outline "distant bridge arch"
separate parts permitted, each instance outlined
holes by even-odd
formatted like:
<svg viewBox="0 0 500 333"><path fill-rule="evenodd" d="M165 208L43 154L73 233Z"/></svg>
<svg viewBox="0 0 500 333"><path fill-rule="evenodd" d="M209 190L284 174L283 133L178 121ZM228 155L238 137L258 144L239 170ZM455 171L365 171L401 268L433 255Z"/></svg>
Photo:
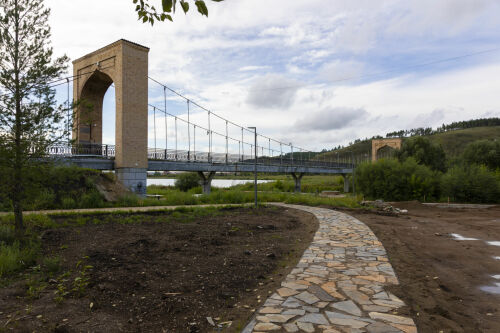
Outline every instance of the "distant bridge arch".
<svg viewBox="0 0 500 333"><path fill-rule="evenodd" d="M402 146L402 139L400 138L392 138L390 139L373 139L372 142L372 160L373 162L377 161L378 157L378 153L382 148L387 147L388 147L399 150Z"/></svg>

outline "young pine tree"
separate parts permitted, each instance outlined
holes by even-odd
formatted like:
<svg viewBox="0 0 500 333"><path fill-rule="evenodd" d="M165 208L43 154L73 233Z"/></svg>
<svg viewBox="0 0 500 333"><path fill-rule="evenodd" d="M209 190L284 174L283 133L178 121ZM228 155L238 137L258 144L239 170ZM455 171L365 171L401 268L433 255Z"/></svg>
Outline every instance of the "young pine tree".
<svg viewBox="0 0 500 333"><path fill-rule="evenodd" d="M48 21L50 10L44 6L43 0L0 0L0 166L4 184L15 213L15 230L20 234L24 232L23 215L23 201L29 188L28 180L33 173L40 172L40 167L48 147L62 139L65 134L61 130L65 111L62 107L56 107L55 92L50 83L59 78L66 71L68 59L66 56L53 60L53 50L50 44L51 33Z"/></svg>

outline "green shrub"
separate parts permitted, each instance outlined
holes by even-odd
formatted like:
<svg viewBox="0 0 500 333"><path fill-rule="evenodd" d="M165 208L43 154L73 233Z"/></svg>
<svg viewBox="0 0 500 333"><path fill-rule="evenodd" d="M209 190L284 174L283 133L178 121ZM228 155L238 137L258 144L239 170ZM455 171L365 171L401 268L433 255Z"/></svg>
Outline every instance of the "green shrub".
<svg viewBox="0 0 500 333"><path fill-rule="evenodd" d="M26 210L35 210L65 208L75 208L80 206L79 199L86 195L96 191L95 186L95 181L99 176L99 172L92 170L75 167L57 166L47 163L41 164L37 168L26 173L26 191L24 201L24 206ZM11 211L12 209L9 197L9 187L0 185L0 210L6 211ZM87 204L91 202L87 197ZM0 169L0 180L2 175ZM71 200L75 200L74 204Z"/></svg>
<svg viewBox="0 0 500 333"><path fill-rule="evenodd" d="M467 165L469 166L459 165L452 168L442 177L441 184L444 197L448 197L457 202L486 203L496 203L500 202L500 181L497 174L488 170L485 166L474 165Z"/></svg>
<svg viewBox="0 0 500 333"><path fill-rule="evenodd" d="M24 221L26 226L29 228L37 227L38 228L50 228L57 227L57 224L48 216L44 214L32 214L25 216Z"/></svg>
<svg viewBox="0 0 500 333"><path fill-rule="evenodd" d="M396 154L400 161L404 161L409 158L413 158L418 164L422 164L427 166L433 170L436 170L444 172L446 169L446 157L444 149L439 145L432 142L426 137L417 136L405 140L401 148Z"/></svg>
<svg viewBox="0 0 500 333"><path fill-rule="evenodd" d="M133 194L128 194L124 196L122 196L118 199L117 204L118 206L127 207L131 207L138 206L140 201L138 196Z"/></svg>
<svg viewBox="0 0 500 333"><path fill-rule="evenodd" d="M428 199L438 199L440 195L439 181L441 173L433 171L428 167L423 165L419 165L413 158L408 158L403 162L392 159L385 160L383 159L373 163L364 163L357 167L356 172L356 188L368 198L373 199L379 199L399 201L404 200L423 200L424 196Z"/></svg>
<svg viewBox="0 0 500 333"><path fill-rule="evenodd" d="M4 243L0 244L0 277L11 274L24 268L35 264L40 250L40 243L33 241L29 241L22 245L19 241L15 241L13 244L9 245Z"/></svg>
<svg viewBox="0 0 500 333"><path fill-rule="evenodd" d="M188 173L183 173L179 175L175 182L175 187L184 192L186 192L191 189L196 187L199 186L200 179L197 173L187 172Z"/></svg>
<svg viewBox="0 0 500 333"><path fill-rule="evenodd" d="M478 140L467 145L464 151L463 156L464 161L469 164L479 164L487 166L490 170L495 170L500 168L500 141Z"/></svg>
<svg viewBox="0 0 500 333"><path fill-rule="evenodd" d="M99 208L104 206L104 201L100 193L96 191L91 191L93 192L83 194L80 199L79 206L82 208Z"/></svg>
<svg viewBox="0 0 500 333"><path fill-rule="evenodd" d="M47 257L43 259L42 265L45 271L47 271L49 274L53 274L58 273L61 267L61 261L60 257L56 256L57 257Z"/></svg>
<svg viewBox="0 0 500 333"><path fill-rule="evenodd" d="M36 196L32 204L27 206L33 210L36 210L49 209L54 207L56 196L54 192L50 189L45 189L40 192L38 196Z"/></svg>
<svg viewBox="0 0 500 333"><path fill-rule="evenodd" d="M61 207L64 209L73 209L77 207L77 205L74 199L70 197L65 197L61 199Z"/></svg>
<svg viewBox="0 0 500 333"><path fill-rule="evenodd" d="M0 224L0 244L2 243L11 244L14 242L15 238L15 233L14 228L12 225Z"/></svg>

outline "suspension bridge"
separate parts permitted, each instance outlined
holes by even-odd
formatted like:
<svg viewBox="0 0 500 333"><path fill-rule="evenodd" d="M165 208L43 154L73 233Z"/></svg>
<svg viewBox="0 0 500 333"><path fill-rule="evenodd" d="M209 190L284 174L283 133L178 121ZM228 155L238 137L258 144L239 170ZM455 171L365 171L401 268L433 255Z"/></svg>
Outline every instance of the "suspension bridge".
<svg viewBox="0 0 500 333"><path fill-rule="evenodd" d="M65 81L68 87L68 110L70 103L70 81L73 82L73 101L78 101L70 122L73 144L50 146L49 155L64 163L99 170L115 170L118 179L134 192L145 195L147 171L191 171L198 172L204 193L209 193L211 181L216 172L258 172L291 174L295 180L296 191L300 191L301 177L306 174L338 174L345 177L345 191L349 190L348 174L353 173L354 159L338 158L334 160L325 160L318 158L317 153L259 134L256 128L239 125L219 115L148 75L148 48L125 40L120 40L74 61L73 65L74 75ZM105 92L111 87L115 88L116 112L115 146L103 143L103 103ZM150 82L153 88L162 92L163 98L150 101L148 91ZM184 108L185 117L179 116L180 108Z"/></svg>

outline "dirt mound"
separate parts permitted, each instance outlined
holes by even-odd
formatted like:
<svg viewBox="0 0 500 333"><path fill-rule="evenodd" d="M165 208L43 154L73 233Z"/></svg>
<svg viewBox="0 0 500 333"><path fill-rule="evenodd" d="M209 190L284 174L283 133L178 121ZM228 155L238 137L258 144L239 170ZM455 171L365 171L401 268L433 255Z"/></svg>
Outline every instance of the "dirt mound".
<svg viewBox="0 0 500 333"><path fill-rule="evenodd" d="M128 189L120 182L115 179L113 174L100 174L95 181L95 186L98 191L103 195L106 201L110 202L114 202L118 200L122 197L134 194Z"/></svg>

